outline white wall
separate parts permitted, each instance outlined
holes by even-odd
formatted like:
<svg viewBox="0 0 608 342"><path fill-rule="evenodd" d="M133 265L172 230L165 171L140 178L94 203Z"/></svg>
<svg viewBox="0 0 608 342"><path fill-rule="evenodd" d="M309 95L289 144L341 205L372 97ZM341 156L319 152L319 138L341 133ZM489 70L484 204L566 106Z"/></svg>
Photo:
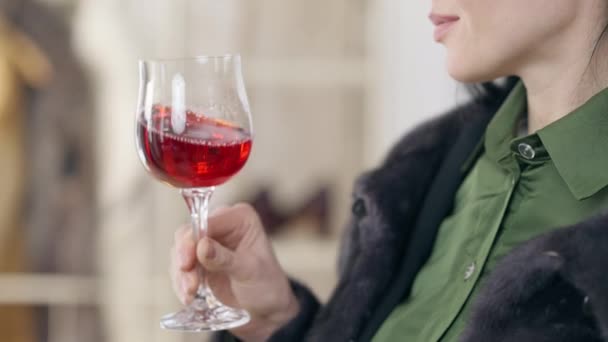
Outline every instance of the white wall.
<svg viewBox="0 0 608 342"><path fill-rule="evenodd" d="M417 123L439 113L456 104L457 95L462 97L462 91L457 89L456 84L448 75L445 66L443 47L433 41L432 34L433 28L428 18L431 6L431 0L421 1L378 0L370 3L371 8L368 29L368 39L371 64L369 69L371 79L366 120L365 124L369 131L365 136L364 163L368 166L375 165L397 138Z"/></svg>

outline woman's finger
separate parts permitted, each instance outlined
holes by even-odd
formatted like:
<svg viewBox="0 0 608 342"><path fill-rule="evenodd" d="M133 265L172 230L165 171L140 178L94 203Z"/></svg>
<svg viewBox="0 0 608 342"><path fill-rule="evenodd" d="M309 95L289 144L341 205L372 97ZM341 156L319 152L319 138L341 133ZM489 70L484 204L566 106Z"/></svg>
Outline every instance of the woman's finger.
<svg viewBox="0 0 608 342"><path fill-rule="evenodd" d="M181 270L185 271L189 271L193 269L196 264L195 243L193 239L193 234L189 226L184 228L181 228L175 233L175 239L176 263Z"/></svg>
<svg viewBox="0 0 608 342"><path fill-rule="evenodd" d="M257 219L257 214L253 208L250 205L241 203L231 207L223 209L209 217L207 235L213 239L221 239L230 235L238 235L242 233L244 229L251 227Z"/></svg>
<svg viewBox="0 0 608 342"><path fill-rule="evenodd" d="M197 270L195 269L188 271L184 271L179 267L179 263L177 260L177 254L173 249L171 256L171 265L170 270L171 284L174 292L180 301L185 304L190 302L194 296L195 293L198 286L198 277Z"/></svg>
<svg viewBox="0 0 608 342"><path fill-rule="evenodd" d="M197 250L197 257L199 261L204 267L207 270L211 272L224 272L234 279L243 282L249 280L256 270L249 258L241 258L237 261L235 253L214 240L209 238L205 238L198 243Z"/></svg>
<svg viewBox="0 0 608 342"><path fill-rule="evenodd" d="M188 272L180 272L179 276L180 280L181 292L182 292L180 300L186 305L190 303L194 299L196 292L198 288L199 282L198 274L196 270Z"/></svg>
<svg viewBox="0 0 608 342"><path fill-rule="evenodd" d="M197 245L197 257L199 261L204 267L205 269L213 272L216 271L225 271L229 272L233 266L234 262L234 253L215 241L209 238L205 238Z"/></svg>

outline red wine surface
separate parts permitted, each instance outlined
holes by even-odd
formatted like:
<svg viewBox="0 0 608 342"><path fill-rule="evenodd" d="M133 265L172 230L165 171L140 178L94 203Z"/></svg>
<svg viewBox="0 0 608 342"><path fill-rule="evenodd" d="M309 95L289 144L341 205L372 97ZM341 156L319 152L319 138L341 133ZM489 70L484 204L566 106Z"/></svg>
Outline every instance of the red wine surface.
<svg viewBox="0 0 608 342"><path fill-rule="evenodd" d="M171 122L171 108L155 106L150 120L138 122L137 133L141 158L149 171L157 178L178 188L206 187L219 185L225 182L237 173L245 164L250 154L252 146L252 139L248 132L227 122L198 115L192 112L187 112L185 126L180 134L175 134Z"/></svg>

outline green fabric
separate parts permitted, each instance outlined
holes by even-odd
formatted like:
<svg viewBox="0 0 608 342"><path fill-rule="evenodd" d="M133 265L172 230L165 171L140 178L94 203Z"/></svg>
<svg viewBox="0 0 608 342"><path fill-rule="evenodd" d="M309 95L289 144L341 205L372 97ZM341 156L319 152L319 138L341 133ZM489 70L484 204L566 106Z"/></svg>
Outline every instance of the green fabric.
<svg viewBox="0 0 608 342"><path fill-rule="evenodd" d="M584 220L608 207L608 98L608 90L602 91L578 109L534 134L518 138L516 133L518 124L525 115L527 101L525 87L520 83L512 92L489 125L474 165L457 192L453 211L442 223L430 258L416 277L409 298L396 308L380 328L373 341L444 342L457 341L464 328L476 295L499 260L518 245L543 233Z"/></svg>

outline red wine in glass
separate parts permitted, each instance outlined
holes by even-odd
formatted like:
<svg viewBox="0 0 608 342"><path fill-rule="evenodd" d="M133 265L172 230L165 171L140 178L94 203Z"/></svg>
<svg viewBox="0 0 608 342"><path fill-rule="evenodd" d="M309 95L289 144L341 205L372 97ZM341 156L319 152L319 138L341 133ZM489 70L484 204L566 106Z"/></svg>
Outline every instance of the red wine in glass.
<svg viewBox="0 0 608 342"><path fill-rule="evenodd" d="M216 186L225 182L238 172L245 164L250 154L252 145L252 139L246 131L222 120L212 119L200 114L189 111L186 114L186 123L184 132L175 135L170 118L172 108L158 105L153 108L152 116L146 123L144 118L137 125L137 136L146 166L153 175L163 181L177 188L191 188Z"/></svg>

